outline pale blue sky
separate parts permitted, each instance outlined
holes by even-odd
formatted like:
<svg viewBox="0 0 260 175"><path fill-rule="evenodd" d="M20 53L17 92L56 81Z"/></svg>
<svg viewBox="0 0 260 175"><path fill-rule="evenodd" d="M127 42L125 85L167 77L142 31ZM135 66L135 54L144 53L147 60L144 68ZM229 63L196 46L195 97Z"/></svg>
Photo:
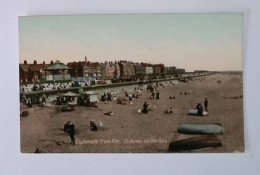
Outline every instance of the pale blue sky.
<svg viewBox="0 0 260 175"><path fill-rule="evenodd" d="M106 60L110 61L125 59L137 62L141 62L162 63L168 66L173 65L191 71L198 69L217 70L242 70L242 14L161 14L159 15L93 15L71 16L49 16L19 17L19 34L20 62L26 59L29 63L36 59L39 62L48 62L58 60L65 63L72 61L83 61L86 55L90 61L97 61L102 62Z"/></svg>

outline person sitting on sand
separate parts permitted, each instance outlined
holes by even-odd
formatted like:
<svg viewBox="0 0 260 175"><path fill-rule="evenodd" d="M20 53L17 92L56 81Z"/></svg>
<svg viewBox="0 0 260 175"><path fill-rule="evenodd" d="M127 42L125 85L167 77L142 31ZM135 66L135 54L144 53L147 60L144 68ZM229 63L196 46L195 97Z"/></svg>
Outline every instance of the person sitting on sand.
<svg viewBox="0 0 260 175"><path fill-rule="evenodd" d="M95 120L91 120L90 122L91 130L93 131L97 131L98 129L98 128L95 122L93 121Z"/></svg>
<svg viewBox="0 0 260 175"><path fill-rule="evenodd" d="M203 108L201 104L202 103L198 103L196 107L197 111L197 115L202 116L203 114Z"/></svg>
<svg viewBox="0 0 260 175"><path fill-rule="evenodd" d="M171 106L170 108L165 110L165 114L172 113L173 113L173 108Z"/></svg>
<svg viewBox="0 0 260 175"><path fill-rule="evenodd" d="M33 153L42 153L39 148L36 148L35 152Z"/></svg>
<svg viewBox="0 0 260 175"><path fill-rule="evenodd" d="M169 99L175 99L175 96L169 96Z"/></svg>
<svg viewBox="0 0 260 175"><path fill-rule="evenodd" d="M104 124L100 121L99 122L99 128L104 128Z"/></svg>
<svg viewBox="0 0 260 175"><path fill-rule="evenodd" d="M111 111L109 112L104 113L104 115L108 115L111 116L115 114Z"/></svg>
<svg viewBox="0 0 260 175"><path fill-rule="evenodd" d="M125 105L126 104L126 100L124 96L121 101L121 104Z"/></svg>
<svg viewBox="0 0 260 175"><path fill-rule="evenodd" d="M132 98L129 94L129 104L132 104Z"/></svg>
<svg viewBox="0 0 260 175"><path fill-rule="evenodd" d="M111 101L112 101L112 96L111 92L108 92L107 95L108 99L106 100Z"/></svg>
<svg viewBox="0 0 260 175"><path fill-rule="evenodd" d="M137 94L138 95L134 94L133 95L132 97L138 99L139 95Z"/></svg>
<svg viewBox="0 0 260 175"><path fill-rule="evenodd" d="M142 109L140 107L137 112L140 114L142 113Z"/></svg>
<svg viewBox="0 0 260 175"><path fill-rule="evenodd" d="M121 104L122 98L119 96L117 99L117 104Z"/></svg>

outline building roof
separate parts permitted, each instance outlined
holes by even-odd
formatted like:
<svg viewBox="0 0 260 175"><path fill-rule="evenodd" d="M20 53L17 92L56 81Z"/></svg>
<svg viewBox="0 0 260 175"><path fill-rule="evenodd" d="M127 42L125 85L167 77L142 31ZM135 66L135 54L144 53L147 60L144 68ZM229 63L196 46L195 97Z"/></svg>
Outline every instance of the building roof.
<svg viewBox="0 0 260 175"><path fill-rule="evenodd" d="M20 64L21 69L25 72L28 72L29 70L29 65L27 64Z"/></svg>
<svg viewBox="0 0 260 175"><path fill-rule="evenodd" d="M45 67L49 65L43 64L20 64L21 69L25 72L28 72L30 70L34 72L41 71L41 69L45 68Z"/></svg>
<svg viewBox="0 0 260 175"><path fill-rule="evenodd" d="M97 62L91 62L87 61L89 62L81 61L83 62L71 62L67 63L67 66L72 67L76 67L80 66L85 67L83 66L92 67L97 67L101 65Z"/></svg>
<svg viewBox="0 0 260 175"><path fill-rule="evenodd" d="M46 70L67 70L71 69L71 68L67 66L62 63L61 64L58 60L55 62L56 63L46 68Z"/></svg>

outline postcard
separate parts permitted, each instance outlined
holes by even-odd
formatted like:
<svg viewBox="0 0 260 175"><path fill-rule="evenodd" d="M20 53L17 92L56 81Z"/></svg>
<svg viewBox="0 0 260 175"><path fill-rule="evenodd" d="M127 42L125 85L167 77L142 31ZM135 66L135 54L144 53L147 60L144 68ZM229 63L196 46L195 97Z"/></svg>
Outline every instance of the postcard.
<svg viewBox="0 0 260 175"><path fill-rule="evenodd" d="M242 35L243 15L239 13L225 13L212 14L160 14L126 15L91 15L69 16L27 16L19 17L19 53L20 119L21 153L179 153L229 153L244 152L243 84L243 68L242 64L243 54Z"/></svg>

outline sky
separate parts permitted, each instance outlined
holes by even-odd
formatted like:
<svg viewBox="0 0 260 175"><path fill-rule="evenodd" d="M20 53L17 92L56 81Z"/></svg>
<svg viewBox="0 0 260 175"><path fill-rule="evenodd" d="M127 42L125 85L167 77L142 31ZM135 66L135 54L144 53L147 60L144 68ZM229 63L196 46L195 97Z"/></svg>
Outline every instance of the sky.
<svg viewBox="0 0 260 175"><path fill-rule="evenodd" d="M33 63L34 59L39 63L59 60L64 63L76 61L85 61L85 55L90 62L98 62L122 60L127 60L135 62L162 63L166 66L175 66L179 68L184 68L188 71L201 70L213 70L220 71L235 70L242 71L242 34L243 18L242 14L237 13L235 14L161 14L139 15L92 15L70 16L37 16L19 17L19 58L21 64L25 59L29 63Z"/></svg>

